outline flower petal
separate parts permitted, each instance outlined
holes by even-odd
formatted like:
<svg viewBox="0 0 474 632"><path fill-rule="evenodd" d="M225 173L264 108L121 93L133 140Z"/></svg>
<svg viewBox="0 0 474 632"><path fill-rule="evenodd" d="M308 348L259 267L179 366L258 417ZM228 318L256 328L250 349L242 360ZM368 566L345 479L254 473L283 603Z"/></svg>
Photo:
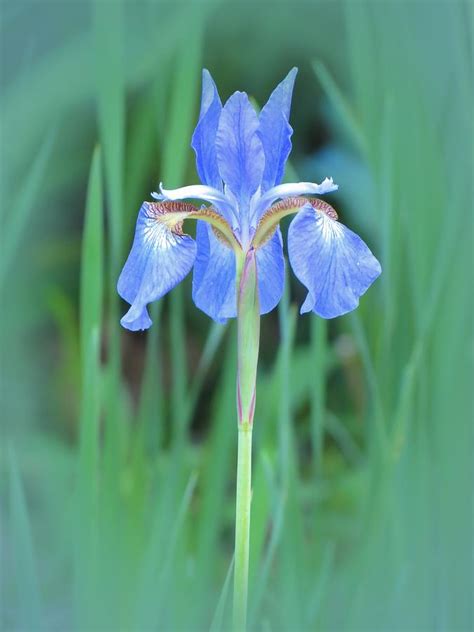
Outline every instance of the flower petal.
<svg viewBox="0 0 474 632"><path fill-rule="evenodd" d="M360 298L382 271L379 263L362 239L342 224L308 205L299 212L290 225L288 235L288 247L290 263L296 276L308 288L308 295L301 308L301 314L312 310L323 318L333 318L349 312L358 306Z"/></svg>
<svg viewBox="0 0 474 632"><path fill-rule="evenodd" d="M283 199L289 197L297 197L303 195L322 195L334 191L338 189L338 185L334 183L332 178L325 178L321 184L317 184L309 182L290 183L282 184L275 186L270 189L259 199L254 212L254 217L257 222L265 211L279 198Z"/></svg>
<svg viewBox="0 0 474 632"><path fill-rule="evenodd" d="M227 101L221 113L216 139L217 160L221 177L231 190L238 200L242 208L247 207L253 193L257 190L261 182L265 163L265 158L262 144L257 134L259 124L257 115L246 94L242 92L236 92Z"/></svg>
<svg viewBox="0 0 474 632"><path fill-rule="evenodd" d="M265 314L274 309L281 299L284 285L285 269L285 264L282 245L282 234L278 226L272 238L262 246L256 250L257 272L259 294L260 314Z"/></svg>
<svg viewBox="0 0 474 632"><path fill-rule="evenodd" d="M209 186L199 185L193 185L182 187L175 189L164 189L160 182L160 194L154 192L150 195L158 200L169 200L173 201L189 199L199 199L211 203L215 208L219 210L222 214L232 225L237 214L237 209L232 206L229 199L219 190Z"/></svg>
<svg viewBox="0 0 474 632"><path fill-rule="evenodd" d="M146 308L147 304L160 298L180 282L191 271L196 255L196 244L191 237L182 234L178 226L173 231L163 222L155 210L156 206L145 201L139 210L134 240L131 251L118 280L117 288L119 295L132 305L120 324L133 331L149 328L152 323Z"/></svg>
<svg viewBox="0 0 474 632"><path fill-rule="evenodd" d="M217 161L215 142L216 135L222 108L222 104L215 84L209 72L204 68L202 75L202 94L200 115L199 120L193 135L191 144L196 154L196 166L199 177L202 183L217 189L222 189L222 180L220 176Z"/></svg>
<svg viewBox="0 0 474 632"><path fill-rule="evenodd" d="M211 226L202 221L198 221L196 231L197 253L193 274L193 299L197 307L203 311L217 322L225 322L227 318L234 318L237 312L236 293L236 264L234 252L216 237Z"/></svg>
<svg viewBox="0 0 474 632"><path fill-rule="evenodd" d="M293 68L282 82L275 89L260 113L258 134L263 146L265 157L265 166L262 181L262 193L280 182L283 176L286 161L291 151L291 137L293 130L289 123L292 93L297 72L297 68Z"/></svg>

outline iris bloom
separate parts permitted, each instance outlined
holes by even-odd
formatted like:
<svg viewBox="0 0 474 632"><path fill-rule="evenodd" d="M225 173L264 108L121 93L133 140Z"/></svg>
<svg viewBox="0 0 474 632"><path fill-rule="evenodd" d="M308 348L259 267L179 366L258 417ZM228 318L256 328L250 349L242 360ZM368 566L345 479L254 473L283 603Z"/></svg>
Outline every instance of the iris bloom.
<svg viewBox="0 0 474 632"><path fill-rule="evenodd" d="M381 272L380 264L360 237L339 222L335 210L316 196L338 190L331 177L318 184L305 182L281 184L286 162L290 153L292 129L289 120L292 91L297 70L293 69L274 91L258 115L245 92L235 92L223 107L211 74L204 69L200 117L192 138L192 146L196 154L196 166L202 184L170 190L160 185L160 193L151 193L155 201L143 203L139 212L133 245L118 282L118 292L131 306L120 323L129 330L147 329L152 323L147 310L147 304L159 299L185 278L193 267L193 300L198 307L216 321L222 322L237 315L237 288L245 257L253 248L256 262L260 313L265 314L277 305L282 297L285 265L279 221L285 216L296 213L288 231L288 255L293 272L309 291L300 312L312 311L324 318L334 318L358 307L359 299ZM197 219L196 241L183 232L183 220ZM201 200L197 206L186 200Z"/></svg>

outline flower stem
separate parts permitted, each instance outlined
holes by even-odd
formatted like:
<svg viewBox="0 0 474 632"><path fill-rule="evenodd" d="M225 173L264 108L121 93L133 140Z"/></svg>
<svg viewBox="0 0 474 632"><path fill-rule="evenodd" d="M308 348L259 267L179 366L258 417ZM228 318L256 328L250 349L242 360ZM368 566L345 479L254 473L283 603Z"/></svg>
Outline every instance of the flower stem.
<svg viewBox="0 0 474 632"><path fill-rule="evenodd" d="M243 632L246 628L248 584L249 552L250 520L251 486L252 426L248 424L239 424L238 439L238 457L237 476L236 509L235 552L234 591L234 631Z"/></svg>
<svg viewBox="0 0 474 632"><path fill-rule="evenodd" d="M246 628L248 585L250 532L251 484L252 433L256 394L256 379L259 347L260 315L255 251L251 250L247 253L239 279L238 294L238 361L237 390L238 444L238 454L236 496L235 557L234 580L234 632L244 632Z"/></svg>

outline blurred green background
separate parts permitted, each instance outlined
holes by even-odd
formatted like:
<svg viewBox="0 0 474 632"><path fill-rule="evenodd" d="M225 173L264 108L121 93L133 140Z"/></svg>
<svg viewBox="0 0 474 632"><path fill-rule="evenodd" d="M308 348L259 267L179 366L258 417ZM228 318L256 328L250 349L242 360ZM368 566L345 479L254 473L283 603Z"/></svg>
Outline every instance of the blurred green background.
<svg viewBox="0 0 474 632"><path fill-rule="evenodd" d="M235 324L215 325L192 304L190 278L153 308L155 325L147 334L122 331L117 321L126 308L115 294L115 282L130 246L138 208L161 179L169 188L197 181L190 142L199 107L201 67L211 70L224 100L236 89L247 91L260 106L292 66L299 66L291 121L294 128L291 176L316 182L331 174L341 189L329 197L343 221L360 234L382 262L383 275L362 299L359 311L330 322L297 314L305 289L291 276L281 307L263 319L254 444L250 617L252 630L469 630L472 625L472 350L472 180L473 158L472 3L456 1L313 2L1 1L1 28L1 384L2 626L9 630L226 630L229 626L236 450L235 391Z"/></svg>

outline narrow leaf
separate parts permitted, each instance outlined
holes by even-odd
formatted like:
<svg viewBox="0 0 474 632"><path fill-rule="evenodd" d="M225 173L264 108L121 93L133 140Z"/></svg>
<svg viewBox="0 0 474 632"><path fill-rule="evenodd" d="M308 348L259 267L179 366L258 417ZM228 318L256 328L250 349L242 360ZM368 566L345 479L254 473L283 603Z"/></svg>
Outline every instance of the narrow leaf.
<svg viewBox="0 0 474 632"><path fill-rule="evenodd" d="M40 588L38 575L29 514L15 454L12 444L8 448L9 491L12 549L14 565L14 576L16 591L16 613L22 622L22 629L38 629L41 625L42 617Z"/></svg>

